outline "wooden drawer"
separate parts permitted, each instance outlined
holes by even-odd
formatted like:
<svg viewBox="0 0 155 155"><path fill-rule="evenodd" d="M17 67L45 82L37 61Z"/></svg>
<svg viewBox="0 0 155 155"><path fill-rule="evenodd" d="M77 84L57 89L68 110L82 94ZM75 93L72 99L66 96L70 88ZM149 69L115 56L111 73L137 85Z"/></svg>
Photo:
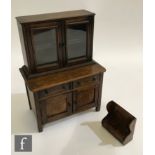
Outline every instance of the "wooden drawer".
<svg viewBox="0 0 155 155"><path fill-rule="evenodd" d="M71 86L70 87L70 83L65 84L60 85L47 89L46 89L42 91L38 92L39 98L45 97L49 95L53 95L52 94L54 95L60 93L62 93L68 90L70 90Z"/></svg>
<svg viewBox="0 0 155 155"><path fill-rule="evenodd" d="M76 88L85 86L90 85L94 85L98 83L99 81L99 76L98 75L94 75L94 76L89 77L78 80L73 82L73 88Z"/></svg>

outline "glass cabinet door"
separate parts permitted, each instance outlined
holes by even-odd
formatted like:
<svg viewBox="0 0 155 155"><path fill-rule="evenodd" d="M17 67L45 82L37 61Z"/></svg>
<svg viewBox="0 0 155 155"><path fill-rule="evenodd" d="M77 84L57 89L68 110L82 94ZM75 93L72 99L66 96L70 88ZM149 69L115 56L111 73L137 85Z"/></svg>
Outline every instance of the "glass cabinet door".
<svg viewBox="0 0 155 155"><path fill-rule="evenodd" d="M29 34L31 39L27 40L29 41L31 45L30 50L30 58L32 69L33 67L32 71L37 73L49 71L61 68L78 64L81 64L90 60L91 60L91 55L92 51L91 47L92 47L91 23L89 19L80 20L78 19L69 19L64 22L62 21L55 22L39 23L35 23L31 25L30 26L30 30Z"/></svg>
<svg viewBox="0 0 155 155"><path fill-rule="evenodd" d="M56 34L56 29L44 29L38 30L40 29L34 29L33 32L33 43L35 52L36 64L38 65L42 65L46 64L55 63L58 61L57 51Z"/></svg>
<svg viewBox="0 0 155 155"><path fill-rule="evenodd" d="M66 26L66 47L67 63L70 64L76 63L76 64L84 61L88 61L86 60L89 59L88 47L89 41L88 34L89 36L89 21L83 21L76 23L78 22L68 23Z"/></svg>
<svg viewBox="0 0 155 155"><path fill-rule="evenodd" d="M80 24L76 25L72 25L68 26L67 31L67 51L68 59L72 59L84 56L86 56L86 36L87 26L85 25Z"/></svg>
<svg viewBox="0 0 155 155"><path fill-rule="evenodd" d="M34 66L36 72L49 71L47 70L55 69L60 67L60 63L59 60L61 56L59 55L61 54L58 44L59 46L60 38L58 41L58 39L60 35L60 31L59 24L51 25L50 24L52 23L46 23L48 24L39 25L35 25L31 27L31 33L33 53L33 58L35 63Z"/></svg>

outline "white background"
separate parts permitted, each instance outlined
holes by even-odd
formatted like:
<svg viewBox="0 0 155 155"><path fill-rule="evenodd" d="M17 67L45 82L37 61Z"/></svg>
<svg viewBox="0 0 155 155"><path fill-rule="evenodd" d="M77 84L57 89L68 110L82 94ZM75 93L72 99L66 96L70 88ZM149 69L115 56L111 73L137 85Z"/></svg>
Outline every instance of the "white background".
<svg viewBox="0 0 155 155"><path fill-rule="evenodd" d="M78 9L87 9L96 13L94 43L94 59L95 59L108 69L105 75L104 82L102 104L103 105L100 113L96 113L92 112L83 114L76 117L69 118L64 121L57 123L52 126L52 124L45 128L42 134L33 133L36 143L43 141L46 143L38 143L38 147L34 150L33 154L38 154L38 150L42 155L46 149L50 151L45 153L50 153L51 155L50 149L57 151L53 154L91 154L123 154L142 154L142 48L141 50L142 42L142 2L135 0L118 0L114 1L110 0L84 1L42 1L36 5L36 1L16 1L14 0L12 6L13 14L12 23L12 86L13 101L14 108L21 104L16 101L23 102L27 102L23 93L25 93L24 84L17 68L18 68L23 64L19 40L17 31L17 27L13 16L59 11ZM112 145L114 140L104 130L104 135L111 143L107 145L97 145L104 140L100 138L103 135L95 136L95 134L103 132L98 128L93 128L99 126L91 126L85 129L78 124L84 121L99 121L105 114L105 104L112 99L121 104L138 118L134 139L131 143L124 147ZM78 145L84 140L80 138L86 134L88 141L84 141L83 145ZM25 103L22 104L23 111L28 109ZM25 125L25 128L21 127L21 131L28 130ZM55 150L52 146L57 143L61 145L56 145ZM32 119L30 118L27 123L27 126ZM22 99L15 98L19 95ZM51 140L56 134L54 141ZM69 152L71 147L75 148ZM92 134L90 129L94 129ZM47 145L41 148L43 144ZM73 137L71 135L72 132Z"/></svg>

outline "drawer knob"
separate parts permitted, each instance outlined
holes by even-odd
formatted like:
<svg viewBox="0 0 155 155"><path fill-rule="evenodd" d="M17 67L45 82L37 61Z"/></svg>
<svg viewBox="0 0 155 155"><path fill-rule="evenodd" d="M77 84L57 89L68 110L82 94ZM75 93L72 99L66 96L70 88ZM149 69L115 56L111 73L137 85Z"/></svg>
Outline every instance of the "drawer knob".
<svg viewBox="0 0 155 155"><path fill-rule="evenodd" d="M78 80L77 85L80 86L80 82Z"/></svg>
<svg viewBox="0 0 155 155"><path fill-rule="evenodd" d="M91 80L96 81L96 77L92 77L94 78Z"/></svg>
<svg viewBox="0 0 155 155"><path fill-rule="evenodd" d="M45 90L45 94L48 94L48 92L49 91Z"/></svg>
<svg viewBox="0 0 155 155"><path fill-rule="evenodd" d="M66 87L64 86L62 86L62 89L66 89Z"/></svg>

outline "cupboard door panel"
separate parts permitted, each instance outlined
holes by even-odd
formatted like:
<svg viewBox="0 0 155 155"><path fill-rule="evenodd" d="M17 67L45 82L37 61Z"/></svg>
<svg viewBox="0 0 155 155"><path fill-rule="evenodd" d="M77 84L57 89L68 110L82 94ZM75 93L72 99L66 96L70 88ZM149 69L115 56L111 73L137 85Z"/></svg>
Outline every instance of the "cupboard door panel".
<svg viewBox="0 0 155 155"><path fill-rule="evenodd" d="M52 96L46 99L41 101L42 111L42 115L43 121L42 119L43 123L44 123L54 120L55 120L68 115L72 113L72 95L71 93L65 94L63 94L55 96L52 97Z"/></svg>
<svg viewBox="0 0 155 155"><path fill-rule="evenodd" d="M67 112L67 99L65 95L60 95L62 96L54 97L52 98L54 99L50 98L52 99L47 99L46 104L46 108L47 116L50 117L54 115L62 113Z"/></svg>
<svg viewBox="0 0 155 155"><path fill-rule="evenodd" d="M86 105L90 103L96 102L95 101L95 93L94 89L85 89L87 90L82 90L77 93L77 99L76 97L77 101L76 99L77 107L78 107Z"/></svg>
<svg viewBox="0 0 155 155"><path fill-rule="evenodd" d="M87 86L89 87L80 88L73 93L73 100L74 104L73 105L74 112L84 110L89 108L94 107L97 105L98 95L98 86Z"/></svg>

